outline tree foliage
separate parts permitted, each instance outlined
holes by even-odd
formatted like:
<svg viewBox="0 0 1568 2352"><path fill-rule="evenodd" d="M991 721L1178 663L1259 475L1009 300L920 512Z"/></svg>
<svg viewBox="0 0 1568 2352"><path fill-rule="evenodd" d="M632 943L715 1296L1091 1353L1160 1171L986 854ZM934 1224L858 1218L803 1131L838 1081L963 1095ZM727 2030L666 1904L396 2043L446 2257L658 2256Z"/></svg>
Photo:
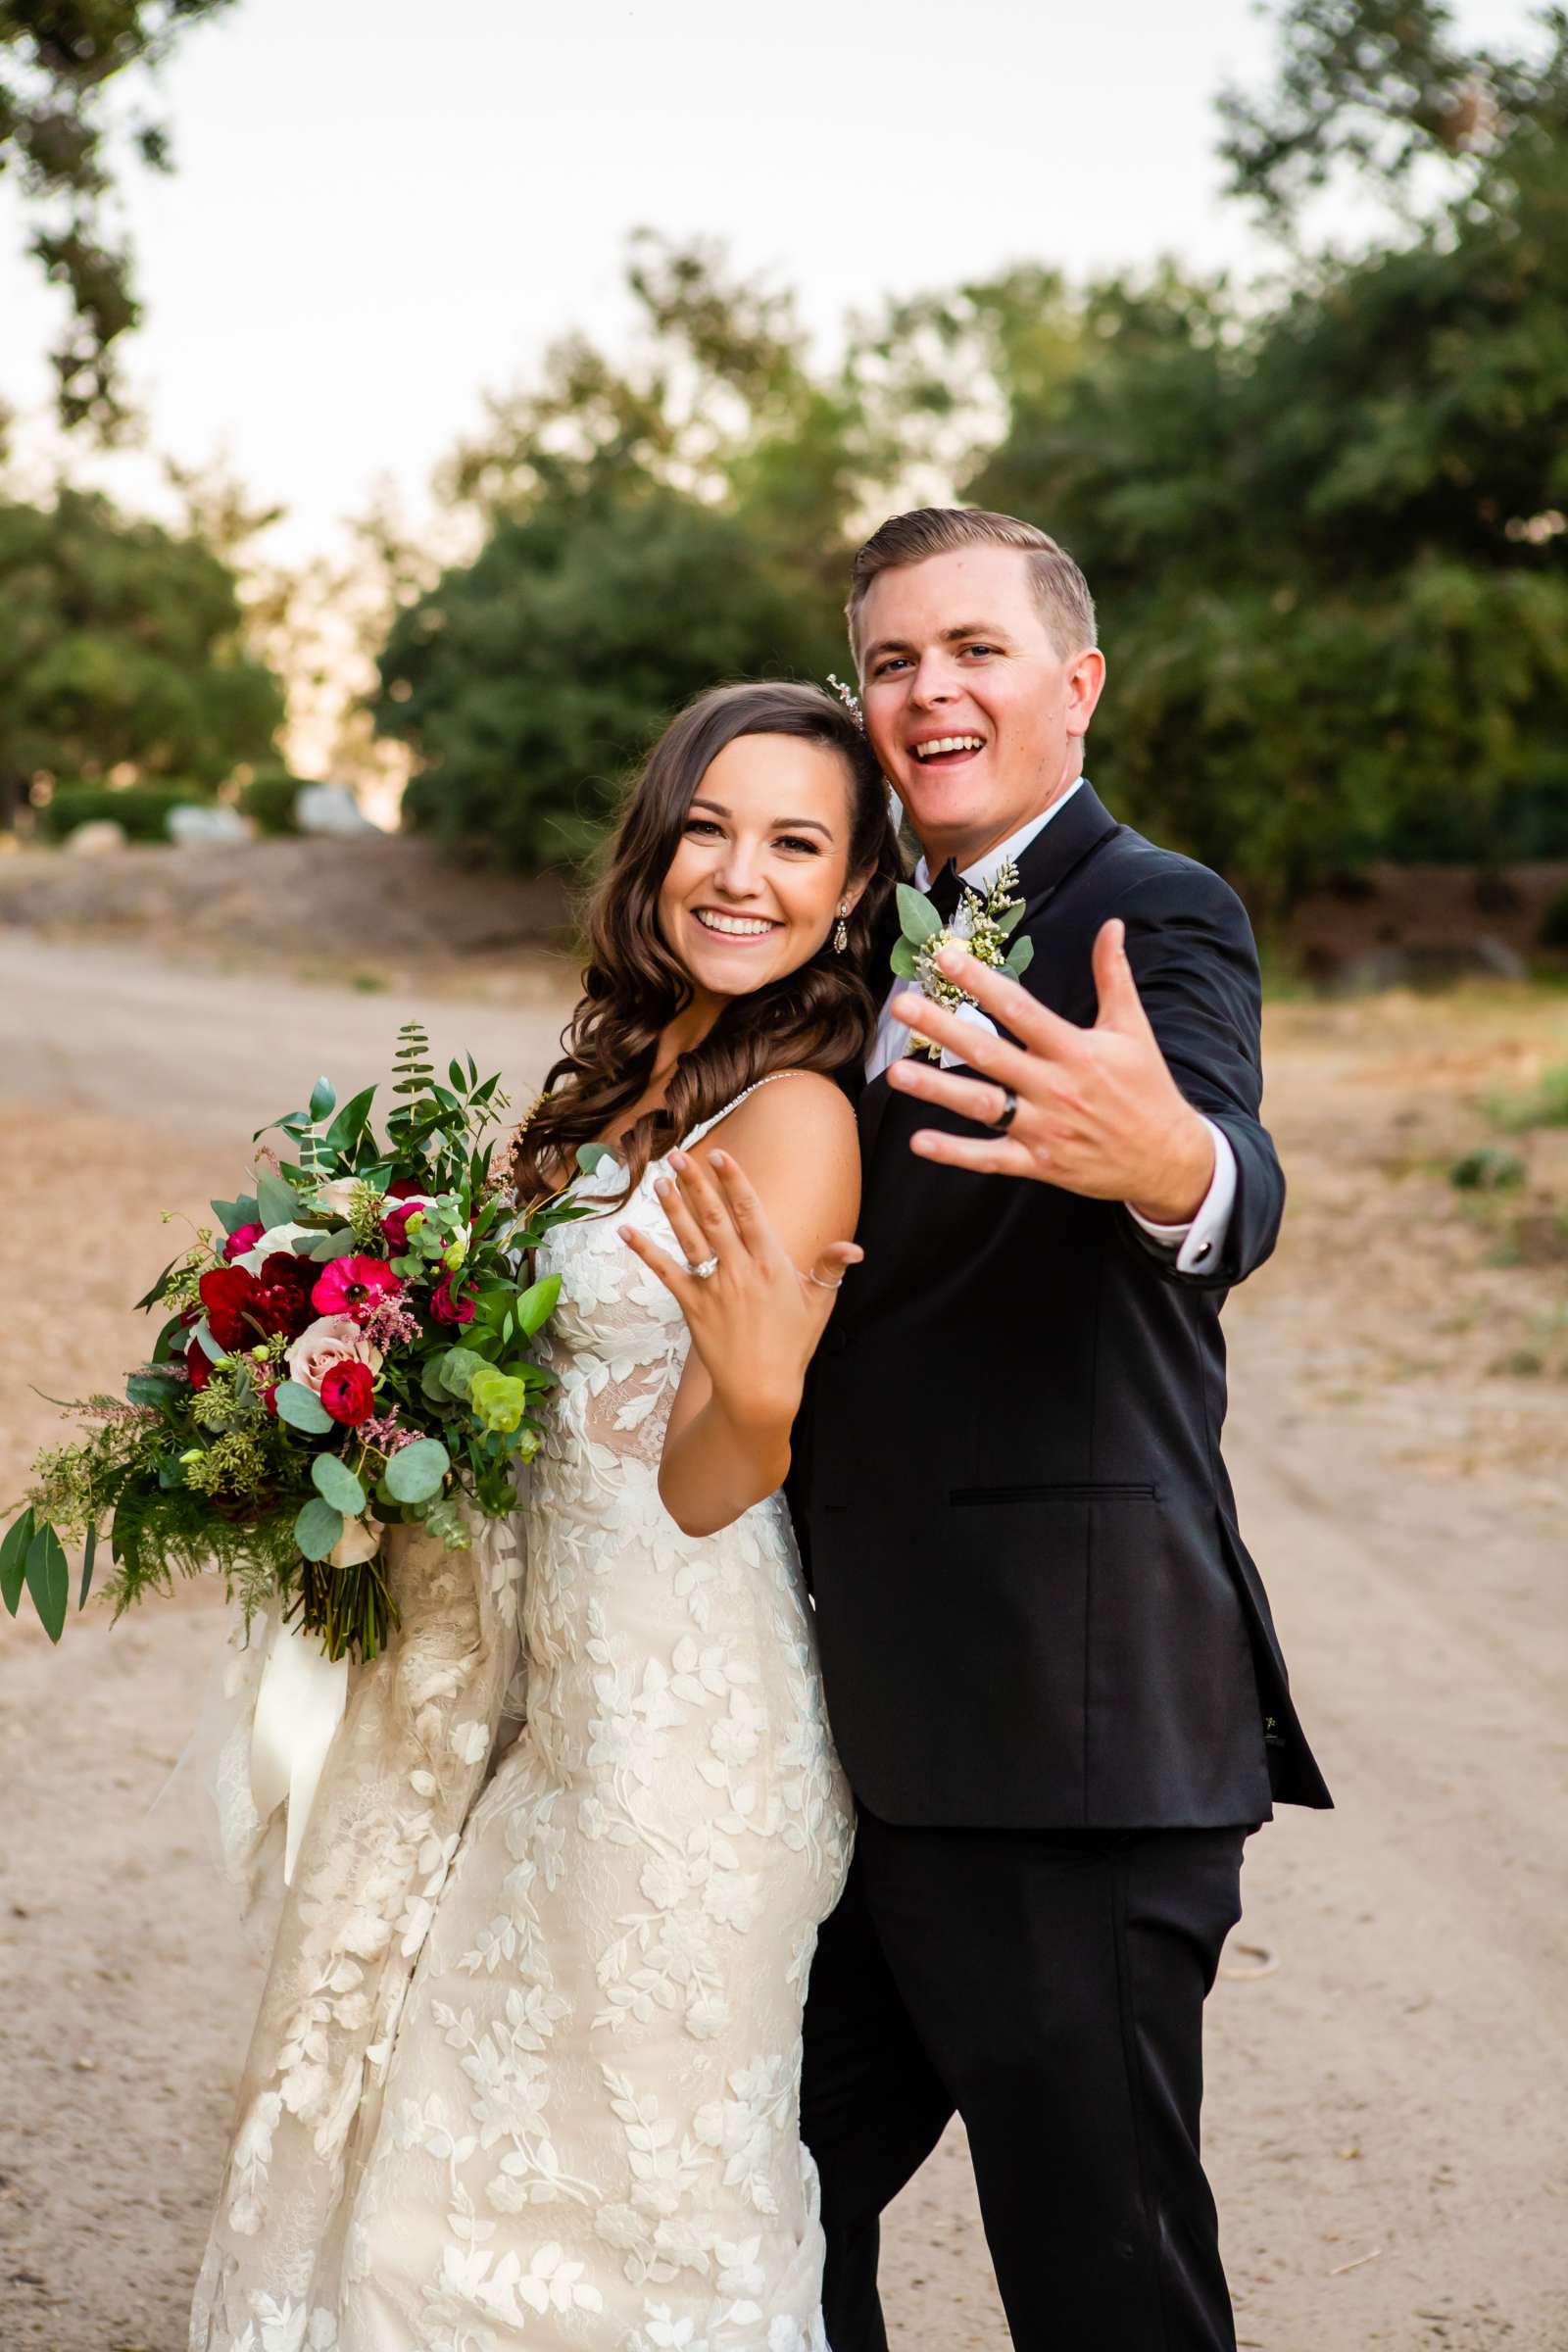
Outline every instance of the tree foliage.
<svg viewBox="0 0 1568 2352"><path fill-rule="evenodd" d="M1568 854L1568 14L1548 8L1520 54L1464 49L1438 0L1284 0L1274 86L1224 102L1223 146L1238 193L1295 236L1313 185L1348 171L1396 194L1403 212L1370 251L1296 257L1286 288L1267 299L1174 268L1079 286L1036 266L895 303L855 325L840 363L813 368L792 306L775 291L732 280L712 252L639 244L630 274L647 329L639 358L622 368L581 341L562 347L538 386L500 405L446 477L483 546L397 622L383 664L377 715L423 762L409 805L415 821L538 862L602 822L610 780L679 700L710 679L795 663L815 675L844 657L839 612L851 548L890 508L956 494L1038 520L1080 557L1099 599L1111 680L1096 722L1091 768L1117 809L1229 872L1265 906L1376 857L1474 859Z"/></svg>
<svg viewBox="0 0 1568 2352"><path fill-rule="evenodd" d="M102 496L63 490L51 506L0 502L0 606L7 617L0 635L0 822L9 820L38 773L65 782L131 779L212 789L239 763L268 760L283 713L281 689L272 673L244 650L233 573L205 546L147 521L126 521Z"/></svg>
<svg viewBox="0 0 1568 2352"><path fill-rule="evenodd" d="M0 173L14 172L32 221L27 250L68 298L68 323L53 354L59 416L66 428L86 424L111 439L124 422L116 345L140 318L130 252L110 223L116 166L107 93L127 74L134 82L161 63L191 23L233 5L233 0L0 0ZM144 118L129 128L129 145L144 166L170 169L170 146L164 127Z"/></svg>

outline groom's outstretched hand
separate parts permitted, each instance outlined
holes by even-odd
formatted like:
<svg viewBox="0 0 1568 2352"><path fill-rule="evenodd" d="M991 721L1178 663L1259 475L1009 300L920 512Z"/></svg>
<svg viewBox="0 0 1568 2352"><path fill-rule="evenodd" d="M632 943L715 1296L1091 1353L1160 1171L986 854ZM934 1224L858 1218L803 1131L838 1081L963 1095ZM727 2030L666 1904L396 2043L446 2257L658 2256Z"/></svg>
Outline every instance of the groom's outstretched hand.
<svg viewBox="0 0 1568 2352"><path fill-rule="evenodd" d="M1009 1089L1017 1104L1005 1133L970 1138L925 1128L914 1133L910 1146L920 1155L963 1169L1032 1178L1083 1196L1124 1201L1155 1225L1188 1223L1201 1206L1215 1170L1214 1138L1171 1076L1140 998L1125 949L1125 926L1116 918L1101 927L1092 957L1100 1010L1094 1028L1082 1029L1036 1003L1019 982L954 949L940 954L937 967L1020 1043L1015 1045L913 993L897 998L892 1012L921 1036L951 1050L981 1076L958 1075L912 1055L894 1062L888 1076L893 1087L990 1128L1004 1116Z"/></svg>

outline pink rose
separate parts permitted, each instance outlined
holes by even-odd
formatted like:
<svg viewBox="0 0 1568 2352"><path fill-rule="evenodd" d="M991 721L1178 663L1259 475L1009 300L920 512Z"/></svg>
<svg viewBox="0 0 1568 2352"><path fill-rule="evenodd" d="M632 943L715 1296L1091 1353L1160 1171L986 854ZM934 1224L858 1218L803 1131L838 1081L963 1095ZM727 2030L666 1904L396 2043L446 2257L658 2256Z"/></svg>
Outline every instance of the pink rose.
<svg viewBox="0 0 1568 2352"><path fill-rule="evenodd" d="M252 1250L261 1240L266 1229L259 1222L240 1225L228 1236L223 1247L222 1255L226 1262L230 1262Z"/></svg>
<svg viewBox="0 0 1568 2352"><path fill-rule="evenodd" d="M348 1315L322 1317L312 1323L285 1351L290 1378L320 1396L325 1374L340 1363L362 1361L371 1373L380 1370L383 1358L381 1350L366 1339L358 1324Z"/></svg>
<svg viewBox="0 0 1568 2352"><path fill-rule="evenodd" d="M413 1195L382 1213L381 1234L394 1255L404 1254L408 1247L408 1224L416 1214L423 1215L432 1202L429 1196Z"/></svg>

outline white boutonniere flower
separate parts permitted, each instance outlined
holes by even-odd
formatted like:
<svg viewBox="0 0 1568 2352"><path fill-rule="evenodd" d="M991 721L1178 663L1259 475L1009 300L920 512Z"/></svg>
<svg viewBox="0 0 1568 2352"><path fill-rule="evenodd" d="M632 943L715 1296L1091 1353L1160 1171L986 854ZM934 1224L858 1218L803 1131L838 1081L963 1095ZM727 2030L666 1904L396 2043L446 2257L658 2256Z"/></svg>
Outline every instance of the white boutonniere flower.
<svg viewBox="0 0 1568 2352"><path fill-rule="evenodd" d="M996 1026L965 992L936 969L935 958L944 947L957 946L989 967L1019 977L1033 958L1033 943L1026 937L1005 944L1023 916L1025 901L1012 895L1019 880L1015 863L1005 860L984 897L967 885L948 924L926 895L909 885L900 885L897 893L902 932L890 958L895 975L915 982L928 999L951 1009L956 1017L996 1035ZM912 1032L908 1051L952 1068L960 1058L950 1050L944 1052Z"/></svg>

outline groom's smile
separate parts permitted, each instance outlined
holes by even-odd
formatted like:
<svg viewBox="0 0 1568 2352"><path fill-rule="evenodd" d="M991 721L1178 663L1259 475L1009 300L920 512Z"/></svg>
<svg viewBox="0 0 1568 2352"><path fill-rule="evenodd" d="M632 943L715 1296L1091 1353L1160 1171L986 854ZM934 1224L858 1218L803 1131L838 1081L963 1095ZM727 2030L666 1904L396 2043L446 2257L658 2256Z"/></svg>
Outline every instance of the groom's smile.
<svg viewBox="0 0 1568 2352"><path fill-rule="evenodd" d="M933 868L953 858L962 869L1054 803L1082 770L1082 741L1104 669L1098 652L1055 645L1024 553L1004 546L972 546L886 568L873 579L858 615L858 648L867 729L882 765L906 807Z"/></svg>

